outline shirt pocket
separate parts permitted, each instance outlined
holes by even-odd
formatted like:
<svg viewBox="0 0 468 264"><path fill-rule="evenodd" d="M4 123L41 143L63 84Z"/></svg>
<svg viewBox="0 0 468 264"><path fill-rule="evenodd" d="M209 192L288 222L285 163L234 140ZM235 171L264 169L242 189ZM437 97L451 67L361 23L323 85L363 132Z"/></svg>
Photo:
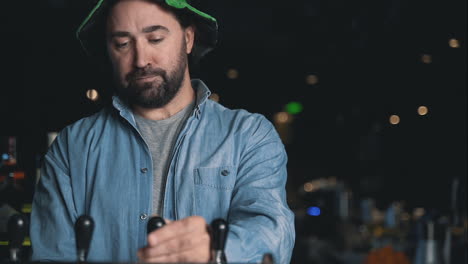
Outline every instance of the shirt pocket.
<svg viewBox="0 0 468 264"><path fill-rule="evenodd" d="M195 185L209 187L216 189L227 190L231 190L234 188L236 177L236 168L232 166L223 166L221 167L215 167L211 168L205 167L197 168L195 172Z"/></svg>
<svg viewBox="0 0 468 264"><path fill-rule="evenodd" d="M223 166L219 167L203 167L195 169L195 176L194 180L195 188L195 192L194 196L195 200L195 214L204 217L207 222L208 223L217 218L227 219L233 188L234 190L237 174L237 168L233 166Z"/></svg>

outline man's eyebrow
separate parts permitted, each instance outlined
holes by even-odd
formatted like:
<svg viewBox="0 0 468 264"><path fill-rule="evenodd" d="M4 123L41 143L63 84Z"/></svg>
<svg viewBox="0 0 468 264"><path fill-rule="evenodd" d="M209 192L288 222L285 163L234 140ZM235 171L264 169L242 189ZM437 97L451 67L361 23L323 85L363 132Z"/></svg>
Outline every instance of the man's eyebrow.
<svg viewBox="0 0 468 264"><path fill-rule="evenodd" d="M169 32L169 29L163 26L159 25L153 25L151 26L150 26L143 28L142 32L144 33L148 33L156 31L161 30L168 32Z"/></svg>
<svg viewBox="0 0 468 264"><path fill-rule="evenodd" d="M129 32L121 31L115 31L117 32L112 32L110 35L111 38L118 37L129 37L130 35L130 33Z"/></svg>

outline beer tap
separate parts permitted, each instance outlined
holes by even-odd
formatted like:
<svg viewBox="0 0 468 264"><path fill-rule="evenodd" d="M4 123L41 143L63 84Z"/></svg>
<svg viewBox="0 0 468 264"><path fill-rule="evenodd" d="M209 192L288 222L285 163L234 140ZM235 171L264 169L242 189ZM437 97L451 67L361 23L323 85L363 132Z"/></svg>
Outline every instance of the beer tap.
<svg viewBox="0 0 468 264"><path fill-rule="evenodd" d="M10 257L10 261L15 262L20 262L20 255L19 257L21 247L25 237L27 228L26 225L26 220L24 216L19 214L15 214L10 217L8 221L8 235L9 239Z"/></svg>
<svg viewBox="0 0 468 264"><path fill-rule="evenodd" d="M90 216L86 215L81 215L77 220L75 224L75 233L77 252L77 258L78 262L86 262L92 236L94 229L94 221Z"/></svg>
<svg viewBox="0 0 468 264"><path fill-rule="evenodd" d="M227 263L227 261L224 250L229 229L228 224L225 220L221 219L216 219L211 222L212 235L212 243L213 251L212 260L217 264L223 264Z"/></svg>

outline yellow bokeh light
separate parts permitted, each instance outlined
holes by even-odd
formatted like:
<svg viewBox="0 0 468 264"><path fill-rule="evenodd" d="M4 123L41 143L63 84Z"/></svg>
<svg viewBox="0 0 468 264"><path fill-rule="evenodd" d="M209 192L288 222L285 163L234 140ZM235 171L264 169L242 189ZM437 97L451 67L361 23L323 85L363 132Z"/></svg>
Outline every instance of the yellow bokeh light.
<svg viewBox="0 0 468 264"><path fill-rule="evenodd" d="M309 85L316 85L318 82L318 77L319 76L315 75L311 74L313 75L308 75L306 78L306 83Z"/></svg>
<svg viewBox="0 0 468 264"><path fill-rule="evenodd" d="M315 186L312 183L308 182L304 184L304 191L307 192L311 192L315 190Z"/></svg>
<svg viewBox="0 0 468 264"><path fill-rule="evenodd" d="M400 117L397 115L391 115L389 120L392 125L396 125L400 123Z"/></svg>
<svg viewBox="0 0 468 264"><path fill-rule="evenodd" d="M280 112L276 114L274 118L276 123L281 124L287 123L291 121L292 117L286 112Z"/></svg>
<svg viewBox="0 0 468 264"><path fill-rule="evenodd" d="M422 62L426 64L428 64L432 63L432 56L429 54L423 54L421 57Z"/></svg>
<svg viewBox="0 0 468 264"><path fill-rule="evenodd" d="M216 102L219 102L220 100L220 96L216 93L212 93L209 98L210 99Z"/></svg>
<svg viewBox="0 0 468 264"><path fill-rule="evenodd" d="M235 69L229 69L227 72L227 77L230 79L237 79L239 76L239 72Z"/></svg>
<svg viewBox="0 0 468 264"><path fill-rule="evenodd" d="M425 106L420 106L418 109L418 114L422 116L427 115L428 113L428 108Z"/></svg>
<svg viewBox="0 0 468 264"><path fill-rule="evenodd" d="M457 39L453 38L454 39L450 39L449 42L449 46L452 48L459 48L460 46L459 41Z"/></svg>
<svg viewBox="0 0 468 264"><path fill-rule="evenodd" d="M91 89L87 91L86 92L86 96L89 100L93 101L97 101L99 98L99 94L95 89Z"/></svg>

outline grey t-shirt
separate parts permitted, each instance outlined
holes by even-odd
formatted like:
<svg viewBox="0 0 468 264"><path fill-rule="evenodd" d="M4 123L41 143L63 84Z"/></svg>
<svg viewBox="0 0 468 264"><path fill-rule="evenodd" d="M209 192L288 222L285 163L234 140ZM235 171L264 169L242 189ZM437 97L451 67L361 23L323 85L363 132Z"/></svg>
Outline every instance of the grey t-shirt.
<svg viewBox="0 0 468 264"><path fill-rule="evenodd" d="M174 115L166 119L157 121L146 119L135 114L135 121L142 136L148 145L152 157L153 173L153 198L152 213L158 215L162 215L162 210L165 188L167 174L171 159L173 150L177 137L186 121L192 112L195 102L192 103Z"/></svg>

